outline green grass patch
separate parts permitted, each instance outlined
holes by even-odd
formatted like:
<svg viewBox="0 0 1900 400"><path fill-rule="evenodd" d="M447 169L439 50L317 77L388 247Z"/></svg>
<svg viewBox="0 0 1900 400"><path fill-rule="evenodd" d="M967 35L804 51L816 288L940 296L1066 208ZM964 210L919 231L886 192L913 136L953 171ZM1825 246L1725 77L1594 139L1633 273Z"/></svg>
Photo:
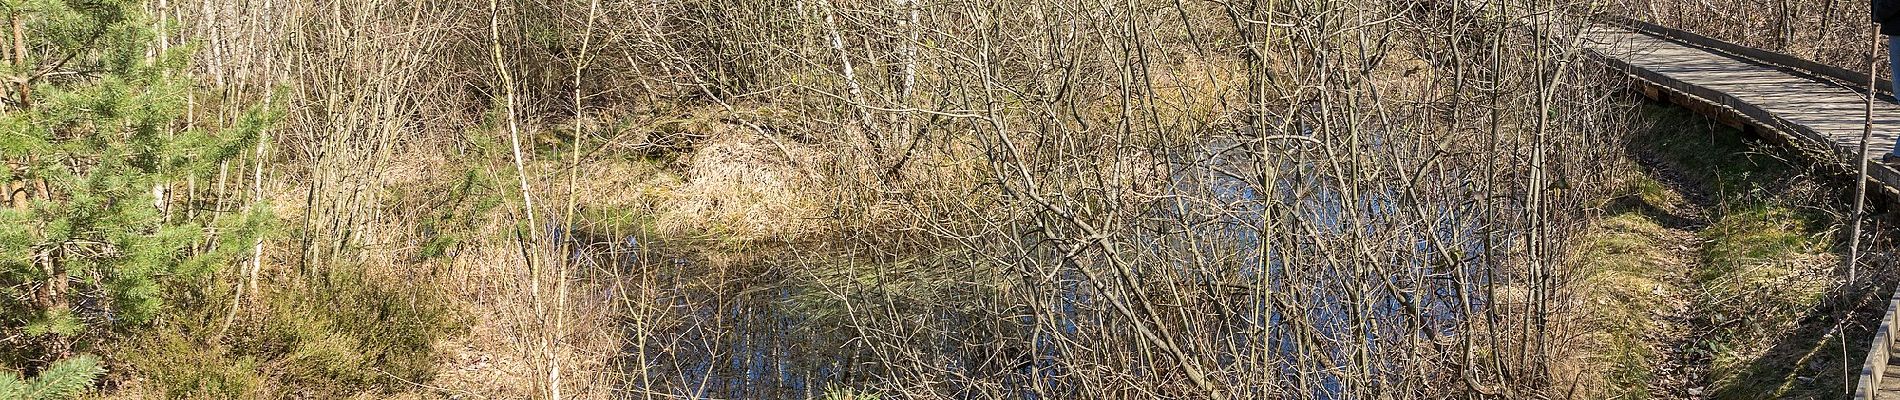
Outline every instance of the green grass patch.
<svg viewBox="0 0 1900 400"><path fill-rule="evenodd" d="M1701 309L1717 329L1706 345L1714 359L1710 370L1716 397L1737 399L1830 396L1839 393L1836 387L1816 387L1799 380L1804 375L1811 379L1818 373L1837 373L1834 368L1807 372L1806 365L1817 352L1837 353L1839 345L1813 329L1804 329L1802 322L1824 302L1837 277L1832 276L1829 238L1819 223L1825 217L1780 206L1758 204L1724 215L1700 235L1706 243L1703 265L1694 276L1706 293Z"/></svg>
<svg viewBox="0 0 1900 400"><path fill-rule="evenodd" d="M1636 150L1650 154L1687 180L1698 183L1722 208L1772 202L1778 193L1775 189L1785 188L1791 180L1800 178L1803 171L1790 161L1791 157L1779 151L1777 146L1750 137L1742 132L1679 108L1642 107L1644 115L1655 125L1647 131L1632 137L1630 145Z"/></svg>
<svg viewBox="0 0 1900 400"><path fill-rule="evenodd" d="M1632 138L1633 150L1648 154L1709 196L1708 226L1695 235L1703 250L1693 272L1692 312L1707 318L1710 332L1697 347L1713 356L1709 374L1713 398L1732 399L1779 398L1834 398L1841 394L1838 366L1813 370L1817 357L1838 352L1839 343L1811 318L1827 299L1838 278L1832 272L1835 218L1819 210L1834 206L1814 196L1793 195L1798 188L1816 186L1798 156L1681 108L1644 107L1655 127Z"/></svg>
<svg viewBox="0 0 1900 400"><path fill-rule="evenodd" d="M1603 393L1594 393L1595 397L1632 399L1651 398L1646 382L1652 381L1659 355L1647 342L1648 334L1660 323L1658 311L1668 308L1666 291L1676 290L1667 278L1671 272L1665 261L1671 259L1674 249L1664 247L1673 242L1670 231L1645 212L1668 207L1669 191L1645 175L1627 181L1621 201L1609 209L1610 214L1598 222L1581 238L1576 260L1583 273L1592 303L1584 317L1590 326L1600 327L1587 337L1593 358L1591 368L1599 371Z"/></svg>
<svg viewBox="0 0 1900 400"><path fill-rule="evenodd" d="M1823 210L1840 208L1832 198L1803 191L1822 186L1798 156L1683 109L1648 106L1641 109L1653 127L1630 138L1630 151L1659 173L1627 179L1623 190L1601 203L1606 213L1578 243L1578 257L1590 303L1586 322L1596 325L1588 337L1602 389L1594 398L1652 398L1646 386L1655 380L1661 357L1656 337L1644 337L1658 327L1674 301L1688 301L1688 315L1706 320L1670 330L1693 329L1689 351L1704 352L1710 358L1708 395L1720 399L1797 398L1837 398L1841 396L1840 336L1827 334L1833 320L1825 317L1831 293L1839 278L1833 274L1836 218ZM1656 177L1667 177L1683 194L1671 189Z"/></svg>
<svg viewBox="0 0 1900 400"><path fill-rule="evenodd" d="M1808 255L1826 253L1829 245L1822 227L1825 216L1781 206L1754 204L1747 208L1725 214L1698 235L1705 241L1705 263L1695 276L1700 282L1718 288L1744 287L1779 284L1784 283L1792 271L1786 268L1774 268L1779 264Z"/></svg>

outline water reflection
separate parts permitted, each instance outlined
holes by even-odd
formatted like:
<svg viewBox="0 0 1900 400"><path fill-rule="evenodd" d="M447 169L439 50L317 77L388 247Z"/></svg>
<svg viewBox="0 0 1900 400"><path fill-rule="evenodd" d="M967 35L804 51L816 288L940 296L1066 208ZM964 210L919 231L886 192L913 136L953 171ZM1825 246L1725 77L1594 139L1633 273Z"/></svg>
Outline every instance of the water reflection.
<svg viewBox="0 0 1900 400"><path fill-rule="evenodd" d="M588 239L643 283L627 300L638 303L628 323L631 338L622 358L630 394L652 393L693 398L813 398L852 388L905 388L953 398L1069 398L1090 395L1104 384L1180 380L1181 368L1138 335L1115 309L1117 297L1154 296L1163 326L1178 335L1170 339L1208 365L1219 385L1266 398L1292 390L1314 398L1348 397L1346 375L1418 379L1418 366L1492 305L1484 291L1494 277L1482 258L1510 247L1511 237L1487 229L1477 202L1462 198L1415 199L1397 185L1340 186L1332 166L1258 157L1264 146L1243 137L1222 137L1157 157L1167 181L1121 240L1134 244L1122 256L1134 265L1138 287L1091 281L1082 263L1102 261L1066 255L1044 232L1018 228L1015 237L995 238L993 248L946 250L900 260L807 249L770 249L735 262L630 238ZM1410 249L1410 254L1368 253L1369 248ZM1366 355L1410 355L1370 361Z"/></svg>

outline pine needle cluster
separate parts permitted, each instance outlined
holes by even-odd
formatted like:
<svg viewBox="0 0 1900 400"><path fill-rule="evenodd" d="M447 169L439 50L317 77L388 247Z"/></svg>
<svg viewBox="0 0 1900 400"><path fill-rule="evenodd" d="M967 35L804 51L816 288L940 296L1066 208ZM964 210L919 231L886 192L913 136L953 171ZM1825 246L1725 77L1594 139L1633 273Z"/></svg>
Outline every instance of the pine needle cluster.
<svg viewBox="0 0 1900 400"><path fill-rule="evenodd" d="M205 275L242 257L269 219L263 207L247 207L188 188L184 182L209 176L254 145L272 115L259 109L228 128L189 125L193 85L184 72L189 46L155 50L155 29L165 29L146 14L144 4L134 0L8 0L0 3L0 37L6 45L0 64L0 178L0 288L0 350L0 365L43 371L31 382L0 374L0 398L54 398L86 388L103 367L90 356L75 356L97 340L145 323L164 312L166 287Z"/></svg>

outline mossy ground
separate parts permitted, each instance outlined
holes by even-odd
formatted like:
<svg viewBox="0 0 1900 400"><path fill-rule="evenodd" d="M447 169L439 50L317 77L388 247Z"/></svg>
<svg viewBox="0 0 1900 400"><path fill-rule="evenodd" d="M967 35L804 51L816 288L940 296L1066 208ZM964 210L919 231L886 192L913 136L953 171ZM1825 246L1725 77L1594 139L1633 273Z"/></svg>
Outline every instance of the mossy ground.
<svg viewBox="0 0 1900 400"><path fill-rule="evenodd" d="M1663 323L1657 310L1675 306L1659 289L1673 286L1664 267L1677 257L1661 245L1671 239L1683 236L1680 231L1663 227L1651 218L1635 212L1624 212L1605 218L1590 233L1580 252L1579 261L1589 269L1588 286L1597 290L1589 295L1595 300L1587 308L1593 312L1584 317L1602 329L1590 335L1590 341L1601 347L1596 356L1607 368L1600 373L1611 391L1606 397L1629 398L1652 398L1647 383L1653 380L1659 350L1649 345L1650 333Z"/></svg>
<svg viewBox="0 0 1900 400"><path fill-rule="evenodd" d="M1577 259L1589 288L1586 321L1606 322L1590 333L1593 359L1605 368L1599 374L1604 398L1840 398L1858 366L1868 335L1869 305L1878 313L1877 290L1846 290L1840 264L1845 250L1843 226L1850 197L1837 190L1851 180L1813 169L1810 162L1741 132L1680 109L1649 105L1640 108L1653 127L1630 138L1629 152L1641 171L1626 179L1623 192L1603 204L1604 216L1580 242Z"/></svg>

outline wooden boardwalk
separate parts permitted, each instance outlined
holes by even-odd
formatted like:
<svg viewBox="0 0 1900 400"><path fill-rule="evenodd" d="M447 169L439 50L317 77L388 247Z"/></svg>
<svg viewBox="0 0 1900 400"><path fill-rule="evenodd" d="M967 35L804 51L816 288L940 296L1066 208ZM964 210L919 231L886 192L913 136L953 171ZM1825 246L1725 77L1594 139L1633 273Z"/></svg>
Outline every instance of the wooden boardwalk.
<svg viewBox="0 0 1900 400"><path fill-rule="evenodd" d="M1857 157L1871 158L1869 191L1882 190L1895 194L1900 185L1900 175L1890 166L1877 164L1878 158L1892 147L1900 130L1900 107L1884 100L1874 103L1875 130L1864 154L1857 154L1866 119L1864 90L1867 76L1786 56L1714 41L1696 35L1632 21L1622 21L1614 25L1594 25L1584 29L1584 46L1609 66L1633 75L1647 96L1684 105L1736 127L1753 130L1809 151L1821 161L1834 163L1848 171L1855 171ZM1896 352L1896 317L1900 315L1900 298L1891 301L1879 327L1857 383L1856 399L1900 399L1900 352Z"/></svg>
<svg viewBox="0 0 1900 400"><path fill-rule="evenodd" d="M1704 48L1629 29L1597 24L1584 31L1586 47L1612 62L1627 68L1631 74L1666 91L1662 96L1671 96L1670 100L1716 106L1717 119L1738 127L1769 130L1817 150L1825 150L1846 166L1851 163L1863 131L1865 99L1861 92L1842 84L1864 87L1866 82L1837 82L1809 71L1744 58L1712 48ZM1892 147L1900 126L1900 107L1884 100L1874 104L1875 130L1866 155L1875 159ZM1875 180L1889 187L1900 187L1900 179L1881 179L1877 176ZM1888 178L1894 178L1892 168L1884 168Z"/></svg>

